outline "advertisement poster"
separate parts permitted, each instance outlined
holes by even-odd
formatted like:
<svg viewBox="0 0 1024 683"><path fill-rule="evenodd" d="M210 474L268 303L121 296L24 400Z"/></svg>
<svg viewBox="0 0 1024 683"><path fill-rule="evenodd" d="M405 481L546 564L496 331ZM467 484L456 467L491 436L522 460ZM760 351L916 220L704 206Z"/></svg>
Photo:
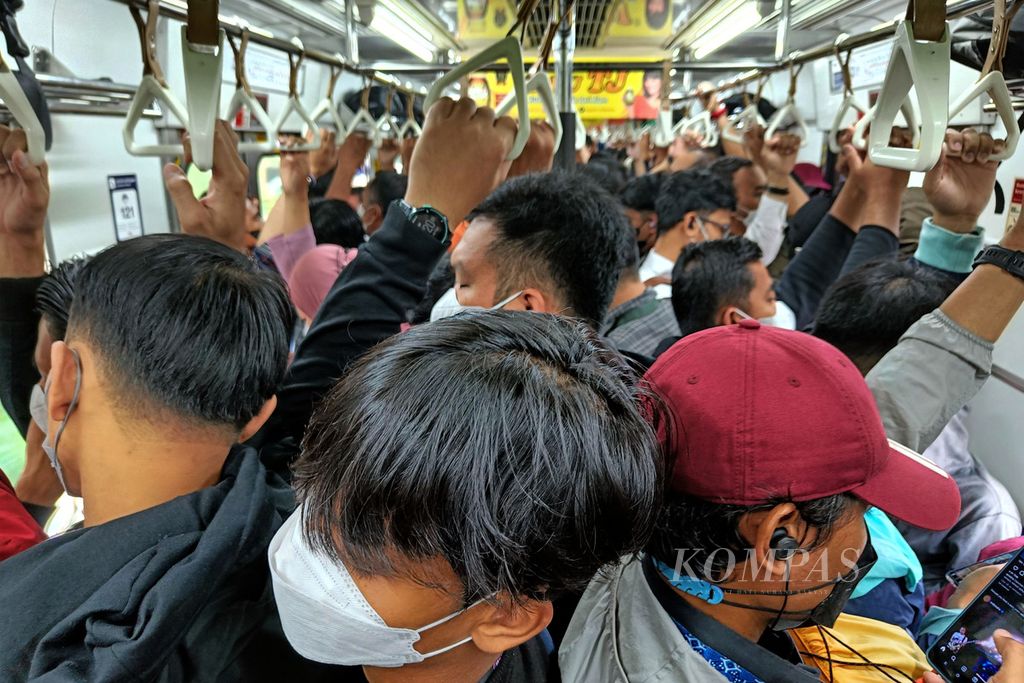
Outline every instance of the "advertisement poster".
<svg viewBox="0 0 1024 683"><path fill-rule="evenodd" d="M671 35L673 21L672 12L672 0L621 0L613 3L608 20L606 37L610 39L625 38L649 40L655 38L663 38ZM514 0L458 0L457 15L459 36L464 39L497 39L505 36L516 20L516 4Z"/></svg>
<svg viewBox="0 0 1024 683"><path fill-rule="evenodd" d="M1022 211L1022 205L1024 205L1024 178L1016 178L1014 182L1010 205L1007 212L1007 216L1004 230L1009 231L1015 224Z"/></svg>
<svg viewBox="0 0 1024 683"><path fill-rule="evenodd" d="M626 119L649 120L656 118L660 105L660 97L662 72L660 67L646 71L577 71L574 75L573 90L576 107L585 121L622 120ZM467 94L481 106L496 107L513 92L513 84L507 73L484 72L476 74L469 79ZM538 96L530 94L530 118L544 118L544 111Z"/></svg>

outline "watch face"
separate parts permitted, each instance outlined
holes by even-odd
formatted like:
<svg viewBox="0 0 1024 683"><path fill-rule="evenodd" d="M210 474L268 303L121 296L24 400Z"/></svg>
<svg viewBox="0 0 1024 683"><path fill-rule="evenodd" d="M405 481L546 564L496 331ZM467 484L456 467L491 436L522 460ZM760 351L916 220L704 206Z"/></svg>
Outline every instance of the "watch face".
<svg viewBox="0 0 1024 683"><path fill-rule="evenodd" d="M439 240L443 240L447 238L448 228L444 217L435 211L427 210L420 210L413 213L412 220L413 223Z"/></svg>

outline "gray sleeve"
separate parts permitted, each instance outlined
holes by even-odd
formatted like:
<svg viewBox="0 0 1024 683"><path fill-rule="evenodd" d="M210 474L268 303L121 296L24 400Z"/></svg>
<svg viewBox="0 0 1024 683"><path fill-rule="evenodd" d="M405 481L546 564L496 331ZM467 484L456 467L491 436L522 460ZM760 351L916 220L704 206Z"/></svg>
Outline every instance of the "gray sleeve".
<svg viewBox="0 0 1024 683"><path fill-rule="evenodd" d="M867 383L874 394L888 437L918 452L922 452L934 441L948 422L979 390L991 373L993 345L964 329L939 310L925 316L910 328L897 346L884 357L867 376Z"/></svg>

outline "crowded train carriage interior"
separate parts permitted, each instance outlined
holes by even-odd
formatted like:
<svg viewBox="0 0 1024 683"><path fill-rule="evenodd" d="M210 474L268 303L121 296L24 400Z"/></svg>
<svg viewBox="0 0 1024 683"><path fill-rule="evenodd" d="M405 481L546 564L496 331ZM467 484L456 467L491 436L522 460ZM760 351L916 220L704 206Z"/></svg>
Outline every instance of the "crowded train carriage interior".
<svg viewBox="0 0 1024 683"><path fill-rule="evenodd" d="M1024 0L0 0L0 682L705 683L1021 683L1024 679L1024 171Z"/></svg>

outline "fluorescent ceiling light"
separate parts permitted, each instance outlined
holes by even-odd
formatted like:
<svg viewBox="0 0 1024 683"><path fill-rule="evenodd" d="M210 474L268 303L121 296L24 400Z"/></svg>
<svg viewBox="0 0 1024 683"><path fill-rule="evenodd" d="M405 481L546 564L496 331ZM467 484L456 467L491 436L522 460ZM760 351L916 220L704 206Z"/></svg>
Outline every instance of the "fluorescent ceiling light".
<svg viewBox="0 0 1024 683"><path fill-rule="evenodd" d="M728 12L714 12L715 20L706 24L701 20L701 31L694 31L694 37L688 40L685 35L690 33L689 28L683 38L685 44L692 52L694 59L700 60L724 46L741 34L753 28L762 21L762 17L758 10L756 2L740 0L739 2L726 3Z"/></svg>
<svg viewBox="0 0 1024 683"><path fill-rule="evenodd" d="M392 10L390 6L379 2L374 10L373 18L370 24L370 28L379 34L389 39L421 60L428 63L434 63L434 53L433 36L422 27L405 20Z"/></svg>

